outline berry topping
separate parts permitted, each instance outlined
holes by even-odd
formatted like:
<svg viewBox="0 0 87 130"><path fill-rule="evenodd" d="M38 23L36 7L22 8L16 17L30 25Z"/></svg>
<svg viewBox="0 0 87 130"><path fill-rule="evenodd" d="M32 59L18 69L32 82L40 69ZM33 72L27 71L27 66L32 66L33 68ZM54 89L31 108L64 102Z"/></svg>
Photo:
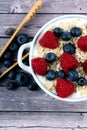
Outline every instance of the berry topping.
<svg viewBox="0 0 87 130"><path fill-rule="evenodd" d="M87 52L87 34L86 36L82 36L79 38L77 43L79 48L80 48L81 51Z"/></svg>
<svg viewBox="0 0 87 130"><path fill-rule="evenodd" d="M58 75L59 78L65 78L66 77L66 73L62 70L59 70Z"/></svg>
<svg viewBox="0 0 87 130"><path fill-rule="evenodd" d="M46 79L51 80L57 79L56 78L56 72L53 70L48 70L46 73Z"/></svg>
<svg viewBox="0 0 87 130"><path fill-rule="evenodd" d="M23 72L18 72L20 73L17 73L15 80L17 85L21 86L26 85L27 85L28 81L28 75L27 74Z"/></svg>
<svg viewBox="0 0 87 130"><path fill-rule="evenodd" d="M29 83L28 88L29 90L34 91L38 89L39 87L35 81L33 80L32 79Z"/></svg>
<svg viewBox="0 0 87 130"><path fill-rule="evenodd" d="M17 86L15 82L13 81L9 81L7 84L7 89L9 90L13 90L17 88Z"/></svg>
<svg viewBox="0 0 87 130"><path fill-rule="evenodd" d="M25 43L29 42L29 38L28 35L23 33L24 34L19 34L17 37L17 41L20 47L22 45Z"/></svg>
<svg viewBox="0 0 87 130"><path fill-rule="evenodd" d="M4 66L8 68L9 67L12 65L12 61L8 59L9 60L5 60L4 62Z"/></svg>
<svg viewBox="0 0 87 130"><path fill-rule="evenodd" d="M71 33L69 32L63 32L61 36L62 40L67 41L71 39L72 37Z"/></svg>
<svg viewBox="0 0 87 130"><path fill-rule="evenodd" d="M59 45L59 43L57 39L52 31L47 31L44 35L40 40L39 42L42 47L51 48L49 49L54 49L58 47Z"/></svg>
<svg viewBox="0 0 87 130"><path fill-rule="evenodd" d="M71 33L73 37L78 37L82 34L82 30L78 27L73 27L70 32Z"/></svg>
<svg viewBox="0 0 87 130"><path fill-rule="evenodd" d="M73 70L70 70L68 73L68 79L74 82L78 80L78 75L77 71Z"/></svg>
<svg viewBox="0 0 87 130"><path fill-rule="evenodd" d="M48 67L47 62L45 58L38 58L40 57L32 59L32 67L35 73L39 74L40 75L45 75L45 74L47 70L47 65Z"/></svg>
<svg viewBox="0 0 87 130"><path fill-rule="evenodd" d="M15 51L19 48L18 47L17 43L15 43L14 42L10 45L10 49L11 51Z"/></svg>
<svg viewBox="0 0 87 130"><path fill-rule="evenodd" d="M85 72L86 74L87 72L87 60L85 60L83 64L83 69Z"/></svg>
<svg viewBox="0 0 87 130"><path fill-rule="evenodd" d="M4 59L10 59L12 55L13 54L9 51L4 54Z"/></svg>
<svg viewBox="0 0 87 130"><path fill-rule="evenodd" d="M84 77L80 77L78 80L78 84L79 86L83 86L86 85L86 79Z"/></svg>
<svg viewBox="0 0 87 130"><path fill-rule="evenodd" d="M63 32L63 30L61 28L57 27L53 29L53 31L56 37L60 37Z"/></svg>
<svg viewBox="0 0 87 130"><path fill-rule="evenodd" d="M56 59L57 57L55 53L50 52L46 54L46 61L49 63L53 63Z"/></svg>
<svg viewBox="0 0 87 130"><path fill-rule="evenodd" d="M68 53L63 53L60 57L60 61L62 69L66 72L67 72L72 69L76 69L78 66L78 62L76 58L70 54Z"/></svg>
<svg viewBox="0 0 87 130"><path fill-rule="evenodd" d="M12 70L8 73L7 77L8 79L13 80L14 80L16 75L16 71Z"/></svg>
<svg viewBox="0 0 87 130"><path fill-rule="evenodd" d="M76 50L75 46L71 43L67 43L69 44L65 44L63 47L64 52L70 53L71 54L75 53L75 48Z"/></svg>
<svg viewBox="0 0 87 130"><path fill-rule="evenodd" d="M57 80L56 91L58 96L64 98L65 98L71 95L75 92L75 88L73 83L70 81L66 79L59 79Z"/></svg>

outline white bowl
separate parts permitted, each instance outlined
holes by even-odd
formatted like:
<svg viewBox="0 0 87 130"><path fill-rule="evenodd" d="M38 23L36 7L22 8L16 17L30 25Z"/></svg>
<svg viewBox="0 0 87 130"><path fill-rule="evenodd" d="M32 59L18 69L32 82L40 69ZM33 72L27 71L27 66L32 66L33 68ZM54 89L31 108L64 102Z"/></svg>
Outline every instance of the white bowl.
<svg viewBox="0 0 87 130"><path fill-rule="evenodd" d="M62 98L49 91L49 90L44 87L42 83L38 77L33 71L31 64L31 61L33 57L34 53L34 49L35 45L47 30L50 30L48 29L52 26L56 26L55 25L60 23L63 22L67 22L75 20L79 19L77 20L79 20L79 24L86 23L87 21L87 16L79 15L63 15L65 16L58 17L46 23L36 34L32 42L27 43L21 46L18 53L18 63L21 68L29 73L31 73L33 77L42 90L43 90L48 94L53 97L59 100L61 100L69 102L75 102L87 100L87 95L81 96L79 92L73 94L73 95L66 98ZM23 64L22 59L22 54L24 49L27 49L25 48L30 48L29 57L29 62L30 66L27 66Z"/></svg>

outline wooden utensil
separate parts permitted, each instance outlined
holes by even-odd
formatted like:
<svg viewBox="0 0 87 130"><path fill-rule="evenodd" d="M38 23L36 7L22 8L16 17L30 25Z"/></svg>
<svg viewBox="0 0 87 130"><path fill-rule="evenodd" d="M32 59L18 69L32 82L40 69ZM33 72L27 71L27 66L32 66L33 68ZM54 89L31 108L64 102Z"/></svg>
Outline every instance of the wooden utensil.
<svg viewBox="0 0 87 130"><path fill-rule="evenodd" d="M42 1L40 0L38 0L31 9L23 20L20 24L17 29L12 36L5 45L1 52L0 53L0 59L4 53L13 40L18 33L25 24L31 20L34 15L41 6L42 5Z"/></svg>
<svg viewBox="0 0 87 130"><path fill-rule="evenodd" d="M35 14L42 5L42 0L38 0L31 9L23 20L20 24L17 29L12 36L8 41L0 53L0 59L4 53L15 37L21 29L26 23L30 21ZM18 65L18 62L15 62L15 63L3 72L0 76L1 79L4 75L5 75L11 70ZM22 60L26 59L29 55L29 53L27 53L27 54L23 56Z"/></svg>

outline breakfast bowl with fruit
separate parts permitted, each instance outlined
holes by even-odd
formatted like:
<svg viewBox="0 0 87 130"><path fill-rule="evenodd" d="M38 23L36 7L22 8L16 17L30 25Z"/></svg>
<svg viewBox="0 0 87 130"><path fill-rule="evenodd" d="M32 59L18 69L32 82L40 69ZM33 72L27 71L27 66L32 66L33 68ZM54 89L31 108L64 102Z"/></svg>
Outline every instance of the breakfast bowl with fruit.
<svg viewBox="0 0 87 130"><path fill-rule="evenodd" d="M36 34L32 42L27 43L21 46L18 53L18 63L21 68L29 73L31 73L37 83L41 88L43 90L48 94L57 99L65 101L73 102L87 100L87 16L77 15L66 15L64 16L58 17L50 21L43 26ZM22 54L25 48L30 48L29 55L29 66L24 65L22 61Z"/></svg>

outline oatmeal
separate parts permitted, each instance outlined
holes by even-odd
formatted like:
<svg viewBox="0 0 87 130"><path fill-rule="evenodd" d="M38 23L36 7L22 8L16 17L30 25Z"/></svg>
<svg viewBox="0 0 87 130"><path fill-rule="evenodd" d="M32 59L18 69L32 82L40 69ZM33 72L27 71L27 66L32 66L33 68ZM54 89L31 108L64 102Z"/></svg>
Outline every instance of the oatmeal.
<svg viewBox="0 0 87 130"><path fill-rule="evenodd" d="M41 80L42 84L50 91L54 93L63 98L67 97L74 93L81 91L81 93L80 95L82 96L87 94L87 72L86 73L87 67L85 67L87 64L86 59L87 61L87 44L86 40L87 36L87 23L79 24L80 19L77 19L77 20L69 22L62 22L57 25L53 26L50 27L42 37L35 47L36 53L36 55L34 55L34 58L38 58L36 57L43 58L44 60L44 62L42 64L42 71L44 67L45 71L45 74L40 75L37 73L37 69L35 72ZM65 91L66 91L64 87L62 86L61 88L62 82L64 86L65 85L68 91L68 94L62 92L63 89ZM48 65L46 66L45 60L47 63L47 58L49 58ZM79 41L84 40L84 42L82 45ZM70 86L72 88L70 88L66 86ZM47 57L48 55L46 54L49 54L49 57ZM38 65L39 63L40 59L39 61L38 59ZM68 57L67 58L67 59L64 58ZM59 90L61 89L62 87L62 90ZM56 59L55 57L56 54Z"/></svg>

